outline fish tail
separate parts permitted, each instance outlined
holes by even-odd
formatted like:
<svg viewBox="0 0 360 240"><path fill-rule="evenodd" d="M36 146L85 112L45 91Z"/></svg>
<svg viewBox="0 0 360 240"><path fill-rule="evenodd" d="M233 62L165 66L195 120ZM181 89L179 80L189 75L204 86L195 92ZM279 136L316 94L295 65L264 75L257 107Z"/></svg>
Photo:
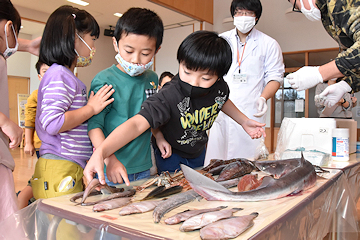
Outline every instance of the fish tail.
<svg viewBox="0 0 360 240"><path fill-rule="evenodd" d="M235 212L243 210L243 208L233 208L231 209Z"/></svg>
<svg viewBox="0 0 360 240"><path fill-rule="evenodd" d="M260 214L258 212L254 212L249 215L251 215L255 217L256 217Z"/></svg>

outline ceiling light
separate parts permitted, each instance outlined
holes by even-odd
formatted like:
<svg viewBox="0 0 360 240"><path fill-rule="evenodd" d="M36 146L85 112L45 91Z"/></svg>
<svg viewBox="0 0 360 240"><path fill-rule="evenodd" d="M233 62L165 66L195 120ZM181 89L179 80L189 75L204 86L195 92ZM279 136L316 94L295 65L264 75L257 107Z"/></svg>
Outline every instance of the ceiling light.
<svg viewBox="0 0 360 240"><path fill-rule="evenodd" d="M90 4L89 3L81 0L68 0L66 1L71 2L82 6L86 6Z"/></svg>
<svg viewBox="0 0 360 240"><path fill-rule="evenodd" d="M122 17L123 14L119 13L115 13L113 14L117 17Z"/></svg>

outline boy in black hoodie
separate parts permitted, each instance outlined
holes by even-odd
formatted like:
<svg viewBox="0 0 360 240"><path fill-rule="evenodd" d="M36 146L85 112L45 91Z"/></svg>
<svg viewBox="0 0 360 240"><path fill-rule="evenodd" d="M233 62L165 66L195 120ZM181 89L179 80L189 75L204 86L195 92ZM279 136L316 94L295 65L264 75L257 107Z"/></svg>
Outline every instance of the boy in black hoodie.
<svg viewBox="0 0 360 240"><path fill-rule="evenodd" d="M178 164L182 163L194 168L203 166L205 154L205 146L208 139L206 132L211 127L219 112L221 110L235 120L253 138L258 138L265 134L262 124L248 118L229 100L229 88L223 77L229 70L232 59L232 52L228 43L216 33L207 31L199 31L191 34L182 42L178 50L177 57L179 64L179 73L156 94L146 100L142 105L139 113L116 128L94 152L84 170L84 174L89 182L93 177L94 173L98 174L100 182L104 184L103 166L104 159L131 141L151 127L157 141L168 142L171 146L173 152L169 158L164 159L170 154L160 145L156 154L158 171L174 171L181 168ZM166 141L161 140L162 135Z"/></svg>

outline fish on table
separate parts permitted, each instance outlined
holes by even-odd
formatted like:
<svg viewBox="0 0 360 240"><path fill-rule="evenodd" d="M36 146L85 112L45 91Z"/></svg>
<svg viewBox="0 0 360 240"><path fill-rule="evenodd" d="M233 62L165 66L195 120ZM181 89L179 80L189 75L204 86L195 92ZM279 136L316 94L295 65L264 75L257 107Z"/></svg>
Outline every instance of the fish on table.
<svg viewBox="0 0 360 240"><path fill-rule="evenodd" d="M167 199L163 199L161 200L151 200L145 201L135 202L131 204L126 206L119 211L119 215L123 216L138 213L142 213L150 211L160 204L161 204Z"/></svg>
<svg viewBox="0 0 360 240"><path fill-rule="evenodd" d="M183 222L183 223L180 227L180 231L186 232L191 231L202 228L203 227L209 224L217 221L221 219L225 219L233 216L233 213L244 209L240 208L232 208L230 209L226 209L218 211L214 211L201 214L192 217Z"/></svg>
<svg viewBox="0 0 360 240"><path fill-rule="evenodd" d="M239 177L243 176L252 172L255 168L252 162L245 160L237 160L237 161L229 163L223 168L218 177L216 180L216 182L223 181Z"/></svg>
<svg viewBox="0 0 360 240"><path fill-rule="evenodd" d="M93 207L93 211L95 212L99 212L107 210L110 210L122 207L130 203L132 198L133 197L126 197L124 198L118 198L102 202L99 203L94 205Z"/></svg>
<svg viewBox="0 0 360 240"><path fill-rule="evenodd" d="M91 180L86 188L83 192L77 194L70 199L70 201L75 202L75 200L82 197L80 204L83 204L87 198L88 197L94 195L100 194L99 191L94 190L98 187L101 187L103 190L104 188L107 193L117 193L122 192L125 190L122 188L117 188L108 186L106 183L103 185L100 183L98 179L95 178Z"/></svg>
<svg viewBox="0 0 360 240"><path fill-rule="evenodd" d="M186 178L195 192L203 196L206 200L213 201L219 200L224 201L263 201L276 199L308 189L314 186L316 182L316 177L317 177L314 166L309 162L305 160L302 155L299 166L278 179L276 179L269 177L263 179L262 185L258 188L253 190L242 192L233 192L227 189L216 182L199 174L188 166L181 165L182 170Z"/></svg>
<svg viewBox="0 0 360 240"><path fill-rule="evenodd" d="M200 229L200 236L202 240L229 239L235 238L254 225L254 220L259 214L255 212L248 215L233 217L215 222L208 225Z"/></svg>
<svg viewBox="0 0 360 240"><path fill-rule="evenodd" d="M218 206L220 207L203 209L191 210L186 210L180 213L174 215L164 220L165 223L169 225L177 224L186 220L192 217L203 213L217 211L221 210L227 207L228 206Z"/></svg>
<svg viewBox="0 0 360 240"><path fill-rule="evenodd" d="M192 190L188 190L190 191L183 192L171 197L166 200L160 205L159 205L154 209L153 214L153 220L155 223L159 223L161 219L164 215L165 214L173 209L190 202L196 199L202 199L202 197L198 194Z"/></svg>
<svg viewBox="0 0 360 240"><path fill-rule="evenodd" d="M176 186L169 187L163 186L159 186L157 187L144 197L142 200L146 200L154 198L159 198L166 197L173 194L178 193L182 191L183 187L178 185L174 185Z"/></svg>
<svg viewBox="0 0 360 240"><path fill-rule="evenodd" d="M153 220L155 223L159 223L162 217L168 212L178 207L197 199L200 201L202 198L200 195L193 190L188 190L188 191L180 193L170 197L160 205L155 208L153 212ZM229 188L237 185L240 179L241 178L235 178L226 181L220 182L218 183L220 184L226 188Z"/></svg>
<svg viewBox="0 0 360 240"><path fill-rule="evenodd" d="M100 199L96 201L90 202L85 202L80 205L84 206L88 206L97 204L102 202L107 201L118 198L130 197L134 195L135 195L136 191L135 189L129 189L123 192L120 192L111 194L104 198Z"/></svg>

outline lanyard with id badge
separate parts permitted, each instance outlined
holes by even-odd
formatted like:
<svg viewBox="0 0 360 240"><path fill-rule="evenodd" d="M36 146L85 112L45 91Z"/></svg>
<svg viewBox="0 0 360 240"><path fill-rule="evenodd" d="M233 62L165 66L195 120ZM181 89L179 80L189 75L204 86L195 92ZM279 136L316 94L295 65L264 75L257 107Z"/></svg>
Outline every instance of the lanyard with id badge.
<svg viewBox="0 0 360 240"><path fill-rule="evenodd" d="M247 75L241 73L241 68L240 68L242 61L246 45L246 42L245 42L242 53L241 58L241 60L239 54L239 50L238 48L237 55L239 67L239 72L237 73L236 71L233 75L233 79L234 83L242 84L246 84L247 82Z"/></svg>

